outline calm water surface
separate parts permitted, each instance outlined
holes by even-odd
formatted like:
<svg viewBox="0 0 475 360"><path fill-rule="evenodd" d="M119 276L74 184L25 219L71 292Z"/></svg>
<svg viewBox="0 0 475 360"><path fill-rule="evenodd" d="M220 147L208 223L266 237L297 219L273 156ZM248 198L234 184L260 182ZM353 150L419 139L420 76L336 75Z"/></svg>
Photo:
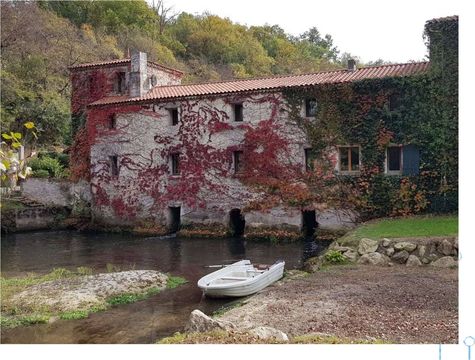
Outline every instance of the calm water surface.
<svg viewBox="0 0 475 360"><path fill-rule="evenodd" d="M198 309L208 314L230 303L234 300L210 299L204 297L196 284L199 278L215 269L208 268L207 265L226 264L243 259L249 259L253 262L270 264L279 259L286 260L286 269L299 268L306 257L315 255L323 248L323 244L312 242L273 245L239 239L147 238L121 234L81 233L70 231L25 233L2 236L1 249L1 269L3 277L22 276L29 272L46 273L57 267L62 267L74 270L80 266L90 267L98 271L106 271L107 264L118 266L121 270L136 269L157 270L186 278L189 283L172 290L167 290L148 299L131 304L118 306L101 313L91 314L87 319L67 321L59 320L50 324L35 325L2 331L2 343L152 343L183 329L192 310Z"/></svg>

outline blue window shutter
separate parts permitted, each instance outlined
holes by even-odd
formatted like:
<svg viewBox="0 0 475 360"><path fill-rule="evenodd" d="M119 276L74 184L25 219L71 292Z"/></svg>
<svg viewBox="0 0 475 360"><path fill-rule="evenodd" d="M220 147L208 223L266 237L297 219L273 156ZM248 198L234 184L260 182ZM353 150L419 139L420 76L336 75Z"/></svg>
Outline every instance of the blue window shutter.
<svg viewBox="0 0 475 360"><path fill-rule="evenodd" d="M403 172L402 170L403 175L415 175L419 174L420 159L420 155L419 150L415 145L404 145L403 148Z"/></svg>

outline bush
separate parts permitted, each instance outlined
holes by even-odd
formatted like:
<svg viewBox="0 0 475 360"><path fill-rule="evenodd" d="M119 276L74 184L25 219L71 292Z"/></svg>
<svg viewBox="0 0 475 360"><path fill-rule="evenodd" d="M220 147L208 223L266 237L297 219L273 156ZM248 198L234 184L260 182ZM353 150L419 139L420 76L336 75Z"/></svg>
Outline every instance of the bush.
<svg viewBox="0 0 475 360"><path fill-rule="evenodd" d="M38 154L38 158L43 159L41 158L47 157L58 160L61 166L65 168L69 168L69 155L64 153L52 152L42 152Z"/></svg>
<svg viewBox="0 0 475 360"><path fill-rule="evenodd" d="M338 251L334 250L329 250L325 255L325 260L330 263L335 264L343 263L346 262L346 258Z"/></svg>
<svg viewBox="0 0 475 360"><path fill-rule="evenodd" d="M40 178L48 178L50 175L48 171L46 170L40 169L38 170L34 170L32 174L33 177Z"/></svg>
<svg viewBox="0 0 475 360"><path fill-rule="evenodd" d="M28 164L31 168L33 170L33 174L38 177L57 177L61 177L64 171L63 167L58 160L47 156L42 156L42 157L31 159ZM45 170L49 175L45 176ZM38 171L42 170L38 175Z"/></svg>

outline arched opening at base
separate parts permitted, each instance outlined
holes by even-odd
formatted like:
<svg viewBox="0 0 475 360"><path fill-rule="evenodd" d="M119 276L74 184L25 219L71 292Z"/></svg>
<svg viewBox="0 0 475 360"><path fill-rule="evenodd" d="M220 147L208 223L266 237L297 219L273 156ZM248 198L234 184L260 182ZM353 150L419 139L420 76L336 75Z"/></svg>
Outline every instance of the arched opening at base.
<svg viewBox="0 0 475 360"><path fill-rule="evenodd" d="M181 223L181 207L169 207L169 218L168 225L169 231L173 232L177 232L179 230Z"/></svg>
<svg viewBox="0 0 475 360"><path fill-rule="evenodd" d="M316 230L318 226L318 224L316 220L316 214L315 210L306 210L302 211L302 232L305 237L310 237L314 235Z"/></svg>
<svg viewBox="0 0 475 360"><path fill-rule="evenodd" d="M239 237L243 235L244 234L245 224L245 219L243 214L242 214L240 209L233 209L230 211L229 218L230 218L229 223L231 234L234 237Z"/></svg>

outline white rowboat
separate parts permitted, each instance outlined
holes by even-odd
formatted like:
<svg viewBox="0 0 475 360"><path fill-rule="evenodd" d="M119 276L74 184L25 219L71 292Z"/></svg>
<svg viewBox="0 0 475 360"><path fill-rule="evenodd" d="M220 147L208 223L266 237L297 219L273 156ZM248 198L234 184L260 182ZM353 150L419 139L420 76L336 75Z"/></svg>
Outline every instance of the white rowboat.
<svg viewBox="0 0 475 360"><path fill-rule="evenodd" d="M249 260L241 260L209 274L201 278L198 282L198 287L202 289L205 295L211 297L239 297L253 294L263 289L283 277L285 262L279 261L272 265L264 267L252 265Z"/></svg>

